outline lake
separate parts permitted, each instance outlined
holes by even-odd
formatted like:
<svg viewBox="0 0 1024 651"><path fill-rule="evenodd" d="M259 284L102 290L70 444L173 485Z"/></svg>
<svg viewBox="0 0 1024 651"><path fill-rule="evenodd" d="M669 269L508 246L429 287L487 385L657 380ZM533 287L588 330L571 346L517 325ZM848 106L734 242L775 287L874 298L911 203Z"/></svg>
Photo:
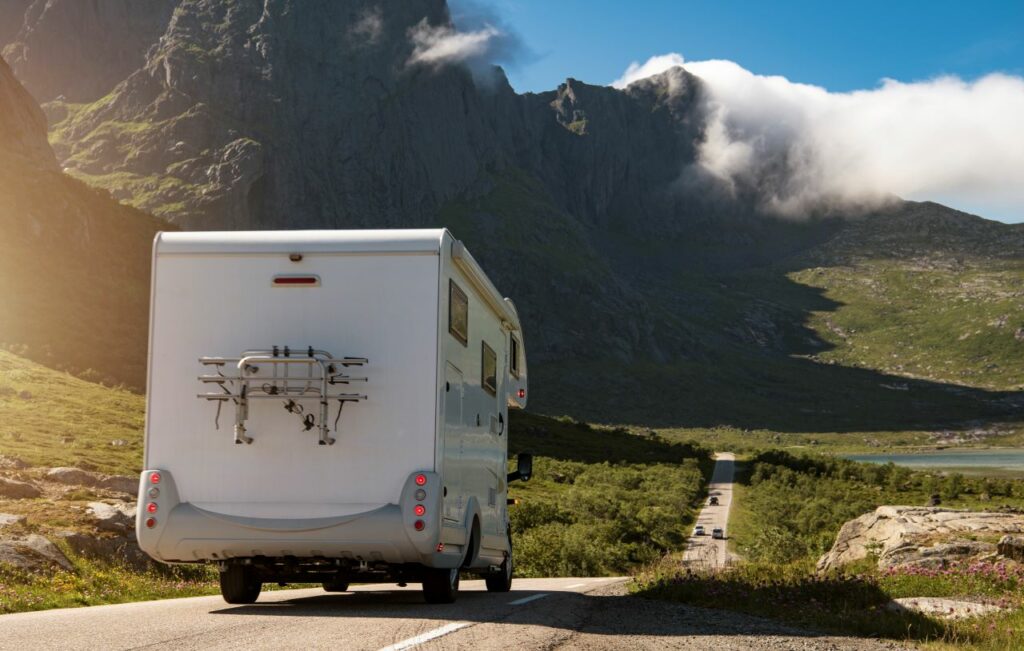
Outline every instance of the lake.
<svg viewBox="0 0 1024 651"><path fill-rule="evenodd" d="M883 464L891 462L895 464L916 469L935 469L955 471L963 474L1024 477L1024 449L993 449L989 450L954 450L934 451L904 454L844 455L847 459L866 462Z"/></svg>

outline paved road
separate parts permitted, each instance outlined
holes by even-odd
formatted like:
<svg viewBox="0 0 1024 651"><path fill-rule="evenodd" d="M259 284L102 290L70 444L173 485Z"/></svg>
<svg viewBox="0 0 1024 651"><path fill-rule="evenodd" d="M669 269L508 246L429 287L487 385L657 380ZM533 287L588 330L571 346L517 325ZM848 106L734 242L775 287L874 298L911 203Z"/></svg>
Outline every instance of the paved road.
<svg viewBox="0 0 1024 651"><path fill-rule="evenodd" d="M466 581L456 605L425 605L417 587L357 586L351 593L329 594L317 589L288 590L265 593L254 606L229 606L216 596L0 616L0 650L95 649L347 649L360 650L446 649L515 650L538 649L657 649L672 648L710 651L798 649L805 651L879 651L896 645L867 640L819 636L747 616L628 596L624 579L565 578L516 580L511 594L488 594L480 581Z"/></svg>
<svg viewBox="0 0 1024 651"><path fill-rule="evenodd" d="M717 496L720 504L713 506L706 504L699 513L695 525L703 525L706 533L704 536L690 536L684 556L687 562L710 569L724 567L730 557L727 547L727 540L714 540L711 535L714 528L721 528L728 537L728 518L732 499L735 462L733 453L717 453L715 466L709 487L709 497Z"/></svg>

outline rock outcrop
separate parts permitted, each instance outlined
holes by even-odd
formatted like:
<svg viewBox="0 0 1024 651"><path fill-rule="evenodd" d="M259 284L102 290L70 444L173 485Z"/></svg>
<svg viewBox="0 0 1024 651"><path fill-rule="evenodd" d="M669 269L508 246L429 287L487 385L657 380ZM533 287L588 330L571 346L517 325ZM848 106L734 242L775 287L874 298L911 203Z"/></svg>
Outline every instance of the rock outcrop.
<svg viewBox="0 0 1024 651"><path fill-rule="evenodd" d="M0 478L0 497L11 499L29 499L38 497L42 495L42 491L34 485L27 482L1 477Z"/></svg>
<svg viewBox="0 0 1024 651"><path fill-rule="evenodd" d="M1022 563L1024 563L1024 536L1020 535L1005 535L998 541L997 550L1000 556Z"/></svg>
<svg viewBox="0 0 1024 651"><path fill-rule="evenodd" d="M18 82L10 68L4 60L0 58L0 156L5 155L15 157L20 164L36 166L46 169L56 169L57 162L47 141L47 121L42 111L32 98Z"/></svg>
<svg viewBox="0 0 1024 651"><path fill-rule="evenodd" d="M20 26L14 34L0 32L0 50L28 89L41 103L61 96L72 102L93 101L103 96L144 62L144 56L164 32L178 0L93 0L86 2L78 0L3 0L14 5L8 10L13 18L20 17Z"/></svg>
<svg viewBox="0 0 1024 651"><path fill-rule="evenodd" d="M5 538L0 537L0 563L5 563L26 571L35 572L58 568L68 571L72 571L73 567L64 554L51 542L44 537L37 534Z"/></svg>
<svg viewBox="0 0 1024 651"><path fill-rule="evenodd" d="M882 506L843 525L831 550L820 558L817 565L818 571L829 571L871 556L877 556L879 566L883 568L904 564L937 565L953 560L961 560L996 551L996 545L967 539L971 537L1024 533L1024 515L1011 513L962 511L938 507Z"/></svg>
<svg viewBox="0 0 1024 651"><path fill-rule="evenodd" d="M92 517L98 530L123 534L134 529L135 521L135 505L126 503L109 504L102 502L92 502L88 504L88 512Z"/></svg>
<svg viewBox="0 0 1024 651"><path fill-rule="evenodd" d="M73 486L79 486L95 488L100 488L133 495L138 491L138 480L125 476L101 474L71 467L59 467L50 469L46 474L48 480Z"/></svg>

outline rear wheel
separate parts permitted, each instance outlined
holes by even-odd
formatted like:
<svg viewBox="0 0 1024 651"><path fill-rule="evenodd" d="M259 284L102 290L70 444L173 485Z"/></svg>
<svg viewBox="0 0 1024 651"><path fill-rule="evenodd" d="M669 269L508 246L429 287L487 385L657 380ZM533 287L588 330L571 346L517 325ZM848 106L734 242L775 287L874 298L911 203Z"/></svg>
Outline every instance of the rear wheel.
<svg viewBox="0 0 1024 651"><path fill-rule="evenodd" d="M427 568L423 583L423 592L425 600L429 603L453 603L456 599L460 580L458 568L447 569L441 568Z"/></svg>
<svg viewBox="0 0 1024 651"><path fill-rule="evenodd" d="M262 585L252 568L239 565L229 565L224 571L220 572L220 586L222 595L225 601L230 604L250 604L256 601L261 591Z"/></svg>
<svg viewBox="0 0 1024 651"><path fill-rule="evenodd" d="M509 553L503 562L498 572L488 574L484 577L487 590L490 592L509 592L512 584L513 568L512 543L510 535L509 540Z"/></svg>
<svg viewBox="0 0 1024 651"><path fill-rule="evenodd" d="M349 587L349 582L337 580L335 581L325 582L322 584L325 591L330 592L347 592Z"/></svg>

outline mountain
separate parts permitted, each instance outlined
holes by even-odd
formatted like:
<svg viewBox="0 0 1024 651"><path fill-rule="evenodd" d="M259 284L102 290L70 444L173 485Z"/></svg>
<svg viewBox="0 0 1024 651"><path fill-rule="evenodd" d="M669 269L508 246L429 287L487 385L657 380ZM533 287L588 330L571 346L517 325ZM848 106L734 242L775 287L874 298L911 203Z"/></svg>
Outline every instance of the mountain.
<svg viewBox="0 0 1024 651"><path fill-rule="evenodd" d="M61 97L70 102L93 101L103 96L128 75L143 64L145 55L163 33L178 0L4 0L0 15L0 43L3 55L34 97L43 103Z"/></svg>
<svg viewBox="0 0 1024 651"><path fill-rule="evenodd" d="M169 226L137 210L115 202L105 191L93 189L61 172L46 138L46 120L38 105L14 77L9 66L0 57L0 303L0 344L50 365L113 384L123 382L141 388L144 384L150 243L157 229Z"/></svg>
<svg viewBox="0 0 1024 651"><path fill-rule="evenodd" d="M6 52L17 53L16 73L45 104L53 150L69 175L186 229L449 226L468 245L501 289L517 301L526 329L537 406L615 420L629 418L712 425L721 422L808 430L826 420L843 429L907 426L1005 412L1004 394L980 389L951 396L944 383L921 380L913 403L883 387L897 381L887 374L834 367L810 359L843 344L808 326L821 314L844 310L798 275L810 268L861 264L883 258L910 264L916 255L940 264L979 264L986 273L1024 258L1024 231L932 204L899 201L869 206L830 205L784 219L762 209L757 186L727 186L702 171L697 159L707 120L703 81L678 67L620 90L569 79L551 92L516 94L501 69L455 55L451 16L444 0L397 1L265 0L33 1ZM114 30L123 35L122 52L95 35ZM1010 367L1024 369L1024 347L1010 348ZM961 358L981 369L993 352ZM843 393L855 385L860 403Z"/></svg>

